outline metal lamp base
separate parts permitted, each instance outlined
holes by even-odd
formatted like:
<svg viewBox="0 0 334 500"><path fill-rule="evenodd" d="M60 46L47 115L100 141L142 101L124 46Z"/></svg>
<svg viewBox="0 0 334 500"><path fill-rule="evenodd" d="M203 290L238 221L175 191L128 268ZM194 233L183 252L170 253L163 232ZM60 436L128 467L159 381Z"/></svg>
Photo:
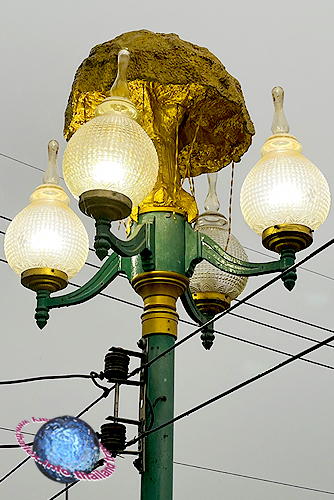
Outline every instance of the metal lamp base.
<svg viewBox="0 0 334 500"><path fill-rule="evenodd" d="M228 295L222 293L214 292L194 292L192 296L197 308L201 311L200 312L211 317L223 311L224 311L230 307L231 299Z"/></svg>
<svg viewBox="0 0 334 500"><path fill-rule="evenodd" d="M262 234L262 243L265 248L280 254L285 249L291 249L297 252L305 249L312 244L313 240L312 231L309 227L299 224L282 224L268 227Z"/></svg>
<svg viewBox="0 0 334 500"><path fill-rule="evenodd" d="M79 200L79 208L84 214L94 218L95 220L103 218L106 218L112 221L121 220L129 216L132 209L132 201L128 197L121 193L109 190L97 189L87 191L81 194Z"/></svg>
<svg viewBox="0 0 334 500"><path fill-rule="evenodd" d="M154 334L161 334L177 336L177 331L178 315L176 311L176 301L185 291L189 285L189 281L187 277L178 273L167 271L153 271L137 275L132 281L132 285L135 290L144 300L144 311L142 315L142 333L143 337Z"/></svg>
<svg viewBox="0 0 334 500"><path fill-rule="evenodd" d="M56 269L46 268L32 268L25 271L21 274L21 281L22 285L36 292L40 290L45 290L51 292L55 292L65 288L68 283L68 277L66 273L62 271Z"/></svg>

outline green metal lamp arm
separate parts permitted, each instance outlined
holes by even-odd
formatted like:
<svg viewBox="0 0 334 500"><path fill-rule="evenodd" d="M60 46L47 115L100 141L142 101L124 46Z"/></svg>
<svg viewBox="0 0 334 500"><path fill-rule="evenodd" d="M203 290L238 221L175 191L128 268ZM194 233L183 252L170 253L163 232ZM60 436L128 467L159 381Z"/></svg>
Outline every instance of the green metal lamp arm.
<svg viewBox="0 0 334 500"><path fill-rule="evenodd" d="M53 308L58 308L82 303L94 297L104 289L123 271L122 266L122 258L115 253L112 253L96 274L85 284L81 287L73 292L60 296L50 298L50 292L43 290L39 290L37 293L37 304L35 318L39 328L43 328L46 324L49 317L49 310Z"/></svg>
<svg viewBox="0 0 334 500"><path fill-rule="evenodd" d="M206 260L213 265L221 270L231 274L242 276L254 276L283 271L295 263L295 252L289 249L282 251L279 261L268 262L264 263L252 263L235 258L226 252L208 236L198 231L194 231L189 225L186 229L186 274L190 277L193 273L196 265L202 260Z"/></svg>
<svg viewBox="0 0 334 500"><path fill-rule="evenodd" d="M110 230L111 224L110 220L106 219L98 219L96 222L96 233L94 247L99 258L102 260L106 257L110 249L114 250L119 255L122 257L131 257L139 254L143 252L150 252L154 245L154 219L153 217L143 223L137 225L128 239L124 241L116 237Z"/></svg>

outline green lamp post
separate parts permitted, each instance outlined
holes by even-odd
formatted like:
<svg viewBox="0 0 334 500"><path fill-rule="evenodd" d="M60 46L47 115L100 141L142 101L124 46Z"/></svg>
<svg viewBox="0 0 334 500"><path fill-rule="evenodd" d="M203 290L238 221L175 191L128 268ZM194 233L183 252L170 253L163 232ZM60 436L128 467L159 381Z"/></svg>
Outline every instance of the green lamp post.
<svg viewBox="0 0 334 500"><path fill-rule="evenodd" d="M300 144L289 132L282 108L283 92L279 87L273 90L275 109L273 133L262 148L263 157L250 173L242 189L242 210L249 225L262 236L264 246L280 254L278 260L266 263L249 263L239 242L233 236L225 252L226 223L215 200L214 175L209 177L211 186L204 213L197 218L197 207L192 195L183 190L181 180L201 173L212 173L233 161L238 161L250 144L253 129L238 85L216 58L206 50L184 42L175 35L159 35L145 31L126 34L95 49L77 72L66 116L65 136L70 139L64 155L63 172L68 188L78 200L81 212L95 219L96 233L94 247L99 258L104 261L99 271L81 288L65 295L51 296L53 292L66 286L68 277L77 271L51 256L36 243L31 262L26 236L22 236L27 220L20 224L24 211L16 217L9 227L5 240L5 251L9 263L21 277L22 284L37 292L36 322L41 329L47 324L50 310L85 302L99 293L121 273L125 274L135 291L143 298L142 331L147 362L174 345L177 334L178 316L175 303L180 296L189 315L200 325L224 309L244 288L247 277L283 271L294 265L296 252L312 243L312 232L324 221L329 211L330 199L328 185L320 172L302 156ZM141 500L171 500L173 480L173 425L144 437ZM146 397L154 403L154 428L172 419L174 402L174 351L172 350L147 368ZM96 67L93 79L95 88L85 89L86 73L95 59L100 67L103 54L118 51L118 73L109 97L105 97L107 83L105 74L97 85ZM111 231L111 223L131 214L131 225L127 240L118 239ZM289 291L295 286L295 271L283 275L284 284ZM207 329L203 334L203 346L210 349L213 335ZM60 193L60 187L51 186L49 177L41 192ZM130 52L119 47L130 47L132 54L129 83L125 80ZM51 253L57 245L68 245L55 238L49 238ZM46 212L55 205L55 200L45 196ZM25 262L21 259L22 247L28 248ZM37 226L44 219L42 213L36 219ZM219 72L225 71L225 85ZM38 230L34 225L35 243ZM168 74L163 69L170 63ZM73 254L72 261L81 260ZM210 75L206 64L213 69Z"/></svg>

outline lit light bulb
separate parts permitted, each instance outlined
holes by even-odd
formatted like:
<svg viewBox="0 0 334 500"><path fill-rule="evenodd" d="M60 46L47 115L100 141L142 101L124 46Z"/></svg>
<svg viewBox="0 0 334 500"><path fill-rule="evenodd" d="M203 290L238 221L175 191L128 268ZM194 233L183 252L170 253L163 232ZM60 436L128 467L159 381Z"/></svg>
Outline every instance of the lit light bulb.
<svg viewBox="0 0 334 500"><path fill-rule="evenodd" d="M296 251L307 247L312 241L312 231L317 230L327 217L330 207L330 194L327 181L319 169L302 155L302 146L295 137L289 134L289 127L283 112L283 89L276 87L272 91L275 107L275 111L272 128L273 135L268 138L261 150L262 158L253 168L247 176L242 187L240 201L242 212L247 223L256 233L263 236L263 244L269 248L273 246L266 241L268 231L273 232L275 226L282 226L277 230L284 232L303 233L302 241L293 245ZM279 245L278 249L270 248L279 252L283 247ZM289 246L286 240L285 248ZM287 229L286 225L293 226Z"/></svg>
<svg viewBox="0 0 334 500"><path fill-rule="evenodd" d="M56 289L66 286L68 279L73 277L83 266L88 254L88 235L82 223L78 217L69 207L69 198L64 190L57 184L59 177L57 173L55 147L58 153L58 145L57 141L50 141L49 146L49 164L44 178L46 182L35 189L30 198L30 204L17 215L10 224L6 232L4 244L5 253L8 263L17 274L22 275L27 272L29 275L58 274L64 286L57 285Z"/></svg>
<svg viewBox="0 0 334 500"><path fill-rule="evenodd" d="M111 91L111 97L107 98L97 107L94 118L80 127L69 141L64 154L63 163L64 179L70 191L79 202L80 209L86 214L95 218L108 217L112 220L124 218L130 214L132 206L137 206L152 190L156 181L158 172L158 157L153 143L142 127L136 122L137 110L128 98L128 91L125 75L129 59L129 52L123 49L119 54L119 64L118 75Z"/></svg>

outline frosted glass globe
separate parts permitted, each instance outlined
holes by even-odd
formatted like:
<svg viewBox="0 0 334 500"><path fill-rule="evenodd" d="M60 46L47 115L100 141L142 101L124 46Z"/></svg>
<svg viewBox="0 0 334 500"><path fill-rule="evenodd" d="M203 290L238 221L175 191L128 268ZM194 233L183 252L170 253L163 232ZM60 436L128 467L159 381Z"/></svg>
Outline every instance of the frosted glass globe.
<svg viewBox="0 0 334 500"><path fill-rule="evenodd" d="M97 116L79 128L70 140L64 153L63 164L64 179L73 196L78 199L81 194L87 191L99 189L115 191L123 194L131 199L133 206L137 206L152 190L156 181L158 170L158 157L152 141L140 125L125 113L112 110L108 112L102 110L103 114Z"/></svg>
<svg viewBox="0 0 334 500"><path fill-rule="evenodd" d="M301 224L313 230L317 229L327 217L330 207L330 193L327 181L319 169L302 155L302 146L294 136L287 134L276 134L268 138L261 151L262 158L253 168L247 176L242 187L240 202L243 215L248 225L259 235L269 227L281 224Z"/></svg>
<svg viewBox="0 0 334 500"><path fill-rule="evenodd" d="M233 275L222 271L206 261L202 261L195 268L193 275L190 280L190 289L191 293L213 292L225 294L232 300L239 296L244 289L248 278L240 276ZM207 212L199 216L196 227L199 231L207 235L220 245L221 248L225 249L228 236L228 225L225 217L218 213L211 213ZM227 250L229 254L244 261L248 261L248 258L242 246L235 236L231 234Z"/></svg>
<svg viewBox="0 0 334 500"><path fill-rule="evenodd" d="M83 266L86 260L89 249L88 235L80 219L69 207L69 199L62 187L52 184L44 184L36 188L31 196L29 205L18 214L10 224L7 230L4 243L5 254L9 264L18 275L29 269L46 267L62 271L67 274L68 278L72 278Z"/></svg>

